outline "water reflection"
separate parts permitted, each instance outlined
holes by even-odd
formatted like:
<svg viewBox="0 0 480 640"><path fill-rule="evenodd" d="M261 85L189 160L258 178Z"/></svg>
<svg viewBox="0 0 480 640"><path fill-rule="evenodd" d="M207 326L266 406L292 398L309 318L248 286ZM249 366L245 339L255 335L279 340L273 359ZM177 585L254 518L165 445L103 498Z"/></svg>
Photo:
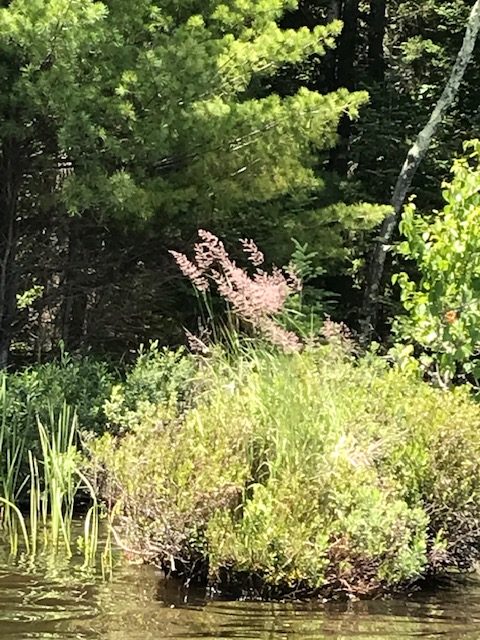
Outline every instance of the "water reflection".
<svg viewBox="0 0 480 640"><path fill-rule="evenodd" d="M293 604L208 601L202 592L187 593L171 583L164 585L154 568L141 566L124 566L117 569L112 583L105 583L81 573L80 567L45 560L42 567L33 567L27 562L10 564L0 555L0 640L65 639L132 640L234 638L269 640L290 639L373 639L434 638L477 640L480 636L480 582L471 578L460 584L440 586L429 592L417 593L407 598L359 602Z"/></svg>

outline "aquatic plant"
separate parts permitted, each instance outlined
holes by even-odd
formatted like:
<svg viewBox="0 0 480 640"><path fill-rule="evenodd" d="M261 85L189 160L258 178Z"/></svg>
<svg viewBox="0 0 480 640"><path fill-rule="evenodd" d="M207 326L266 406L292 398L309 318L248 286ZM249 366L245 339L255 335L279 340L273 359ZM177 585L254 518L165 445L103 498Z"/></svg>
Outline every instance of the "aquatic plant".
<svg viewBox="0 0 480 640"><path fill-rule="evenodd" d="M103 406L105 400L110 394L113 381L113 377L106 365L91 358L75 358L64 352L59 360L24 368L14 372L0 372L0 419L3 426L3 431L11 437L15 434L19 440L24 439L28 442L28 447L39 455L40 449L38 419L45 424L49 423L52 411L58 414L62 412L65 404L75 409L83 429L94 432L101 432L105 425ZM27 452L24 448L21 464L16 466L17 473L23 481L29 470Z"/></svg>
<svg viewBox="0 0 480 640"><path fill-rule="evenodd" d="M59 413L50 408L49 421L45 424L39 420L37 424L40 452L38 456L29 448L27 452L29 475L19 487L17 482L22 450L25 446L25 438L18 438L16 432L9 433L7 424L3 423L0 429L0 462L2 471L0 481L3 488L3 495L0 499L3 511L0 523L9 540L12 555L18 555L20 534L26 554L34 558L39 550L39 539L43 540L42 548L55 552L59 550L68 557L72 557L72 524L76 500L86 492L92 503L86 515L82 545L86 566L92 565L95 560L98 541L98 529L99 507L94 490L82 471L82 464L77 443L79 436L77 413L65 403ZM21 491L29 483L29 494L26 500ZM5 383L2 390L5 394ZM30 518L24 517L27 512Z"/></svg>

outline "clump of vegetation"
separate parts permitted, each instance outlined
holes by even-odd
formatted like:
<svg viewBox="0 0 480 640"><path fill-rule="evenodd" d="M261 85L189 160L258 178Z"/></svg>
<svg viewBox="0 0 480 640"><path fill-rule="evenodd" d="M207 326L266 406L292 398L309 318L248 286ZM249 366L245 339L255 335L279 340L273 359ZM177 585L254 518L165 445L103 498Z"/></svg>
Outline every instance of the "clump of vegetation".
<svg viewBox="0 0 480 640"><path fill-rule="evenodd" d="M88 503L83 538L81 544L86 566L94 564L97 545L99 508L94 491L84 474L81 443L82 435L100 433L105 427L104 404L112 389L113 377L106 364L87 358L75 358L63 353L61 360L31 367L11 373L3 371L0 376L0 527L9 543L11 552L15 557L21 548L32 558L45 549L55 552L60 549L69 558L73 553L72 525L76 507L81 502Z"/></svg>
<svg viewBox="0 0 480 640"><path fill-rule="evenodd" d="M11 431L15 430L29 439L37 439L37 417L46 422L50 419L51 411L59 412L65 403L75 408L82 429L101 433L105 425L104 402L110 395L114 377L106 363L87 357L77 358L64 353L60 359L43 364L30 366L11 373L4 371L0 373L0 378L6 386L6 393L0 396L0 412Z"/></svg>
<svg viewBox="0 0 480 640"><path fill-rule="evenodd" d="M156 414L158 407L172 404L180 409L191 401L192 395L192 382L194 378L198 363L183 347L176 351L166 348L160 348L157 342L153 342L147 347L142 346L139 351L135 366L126 371L124 383L113 385L111 395L106 401L103 408L109 432L120 432L127 431L142 423L144 419Z"/></svg>
<svg viewBox="0 0 480 640"><path fill-rule="evenodd" d="M285 350L294 351L301 347L300 340L294 332L286 330L278 321L279 314L285 310L287 299L301 290L302 282L293 268L283 271L275 267L268 274L263 268L265 259L263 254L252 240L241 240L243 251L253 270L252 274L235 263L226 250L222 241L216 235L204 230L199 230L200 241L194 245L194 256L193 260L175 251L170 251L184 276L188 278L199 295L202 295L208 310L208 303L205 298L205 294L214 288L219 297L227 304L230 313L241 326L263 337L271 343ZM195 337L190 335L190 340L194 346L202 346Z"/></svg>
<svg viewBox="0 0 480 640"><path fill-rule="evenodd" d="M19 486L26 487L23 482L30 472L27 454L27 449L31 449L35 456L41 455L41 440L39 436L38 421L47 426L55 424L56 417L63 412L65 406L71 407L76 414L80 430L96 433L101 433L105 426L104 402L110 396L114 377L106 364L87 357L77 359L64 353L60 360L33 366L11 373L4 371L0 373L0 405L1 437L4 445L10 450L17 450L16 456L15 471L19 481ZM5 457L0 457L0 473L5 475L8 463Z"/></svg>
<svg viewBox="0 0 480 640"><path fill-rule="evenodd" d="M161 398L147 414L139 407L140 421L129 420L130 430L120 437L108 433L91 445L91 465L107 499L118 508L117 530L125 546L188 581L198 579L224 591L266 596L346 592L364 594L416 580L428 572L454 566L468 567L476 558L480 535L480 412L464 391L444 392L424 384L415 370L403 371L370 354L357 361L338 345L307 347L300 353L282 353L257 346L228 354L214 348L208 358L199 356L195 379L198 391L194 405L180 405Z"/></svg>
<svg viewBox="0 0 480 640"><path fill-rule="evenodd" d="M443 185L444 208L430 216L420 216L411 202L403 214L401 229L405 237L399 248L400 253L409 259L413 259L420 276L414 278L403 272L393 278L400 284L401 297L406 314L396 320L397 333L402 340L419 351L421 363L437 383L448 386L457 376L479 386L480 370L480 262L480 140L467 142L464 146L465 155L454 162L451 181Z"/></svg>
<svg viewBox="0 0 480 640"><path fill-rule="evenodd" d="M61 552L69 558L73 555L72 526L76 501L79 495L89 494L91 505L85 517L84 534L81 544L85 567L94 565L98 541L98 527L99 507L93 488L83 473L83 462L78 446L79 436L77 415L66 403L58 415L52 411L49 423L37 422L39 449L38 455L31 447L25 437L16 433L8 435L4 422L0 428L0 484L2 491L0 498L0 528L8 540L12 557L19 553L21 540L24 553L33 561L39 551ZM28 459L29 475L22 479L21 471L22 454ZM6 391L5 383L2 388L2 396Z"/></svg>

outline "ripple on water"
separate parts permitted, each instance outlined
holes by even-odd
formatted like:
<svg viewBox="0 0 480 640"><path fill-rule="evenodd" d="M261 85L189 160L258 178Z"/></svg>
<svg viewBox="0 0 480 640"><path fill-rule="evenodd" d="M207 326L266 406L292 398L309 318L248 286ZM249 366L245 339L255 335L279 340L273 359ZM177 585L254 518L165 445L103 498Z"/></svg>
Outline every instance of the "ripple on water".
<svg viewBox="0 0 480 640"><path fill-rule="evenodd" d="M295 640L308 639L367 640L379 639L397 640L408 638L459 640L478 640L480 636L480 581L471 579L437 588L428 592L419 592L409 597L359 602L284 604L279 603L206 601L202 593L193 592L186 598L185 592L172 584L164 585L153 568L138 566L118 568L112 583L105 583L100 580L87 580L75 569L56 571L51 567L8 566L4 564L0 569L0 640L71 640L141 640L209 638L267 640L282 639Z"/></svg>

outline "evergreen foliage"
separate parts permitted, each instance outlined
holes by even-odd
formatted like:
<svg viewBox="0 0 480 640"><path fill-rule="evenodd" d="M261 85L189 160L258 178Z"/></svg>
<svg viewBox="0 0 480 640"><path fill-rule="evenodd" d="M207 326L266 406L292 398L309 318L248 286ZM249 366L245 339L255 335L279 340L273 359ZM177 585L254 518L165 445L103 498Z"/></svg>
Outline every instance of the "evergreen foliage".
<svg viewBox="0 0 480 640"><path fill-rule="evenodd" d="M193 231L200 219L203 226L227 227L251 205L257 218L269 220L280 197L308 200L309 194L322 192L324 184L317 171L318 157L335 144L340 117L355 118L367 97L365 92L351 93L344 88L328 93L299 88L287 96L258 88L282 68L313 55L322 56L333 48L342 24L336 21L310 29L284 29L277 23L285 12L294 9L296 2L282 1L261 5L257 2L157 3L152 0L133 3L53 0L17 1L0 10L0 39L5 53L2 63L7 90L1 99L0 144L5 187L2 204L11 232L0 247L7 278L0 294L3 307L1 358L5 362L15 326L29 321L15 305L16 295L35 287L44 287L35 308L54 316L53 339L81 331L70 317L72 289L77 287L74 273L80 254L92 244L89 236L99 224L124 229L141 224L148 234L160 232L160 241ZM343 209L310 216L313 224L324 230L333 220L339 229L322 243L326 254L341 249L347 237L340 231L373 226L384 214L381 208ZM60 282L53 285L50 274L39 274L32 266L39 251L63 251L63 260L50 268L60 273ZM33 242L32 229L42 230L42 247ZM83 216L79 223L62 218L62 212ZM290 214L293 226L284 243L301 227ZM52 309L51 296L60 303L60 314Z"/></svg>

